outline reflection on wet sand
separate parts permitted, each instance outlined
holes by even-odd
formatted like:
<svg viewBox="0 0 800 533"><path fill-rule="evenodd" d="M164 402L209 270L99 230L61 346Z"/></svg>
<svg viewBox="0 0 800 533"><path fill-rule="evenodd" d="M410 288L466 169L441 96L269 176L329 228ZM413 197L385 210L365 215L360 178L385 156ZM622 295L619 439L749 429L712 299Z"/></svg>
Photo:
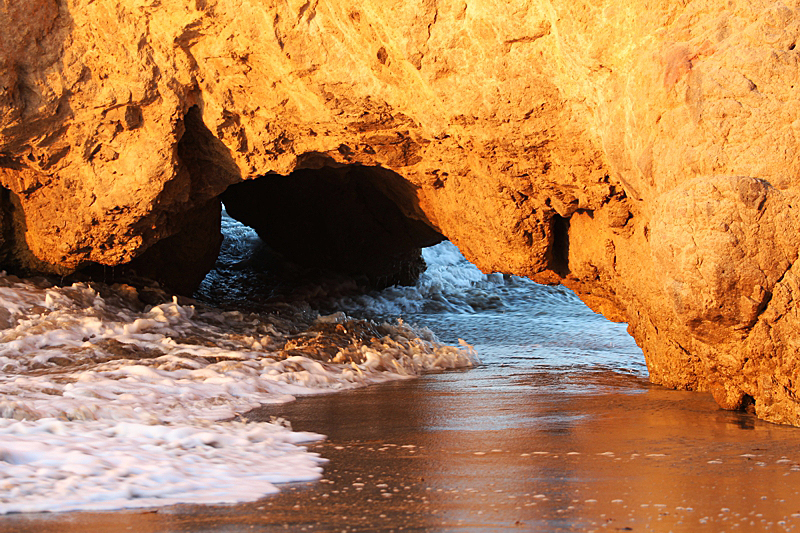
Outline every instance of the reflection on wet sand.
<svg viewBox="0 0 800 533"><path fill-rule="evenodd" d="M706 395L663 390L631 376L599 372L573 376L543 372L519 372L503 376L485 368L463 373L448 373L321 397L303 398L292 404L259 409L252 418L286 417L296 430L309 430L329 435L316 449L330 460L323 482L290 486L281 493L252 504L210 507L179 506L152 512L10 516L0 519L1 531L140 531L374 531L445 530L478 531L510 529L524 531L780 531L794 529L800 520L800 429L768 425L745 414L718 411Z"/></svg>

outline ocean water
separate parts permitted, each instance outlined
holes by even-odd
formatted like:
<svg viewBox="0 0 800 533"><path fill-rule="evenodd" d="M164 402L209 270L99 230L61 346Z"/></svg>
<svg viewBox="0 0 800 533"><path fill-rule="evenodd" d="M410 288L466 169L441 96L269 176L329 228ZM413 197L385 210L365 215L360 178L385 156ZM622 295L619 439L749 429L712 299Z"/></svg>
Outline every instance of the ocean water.
<svg viewBox="0 0 800 533"><path fill-rule="evenodd" d="M628 333L625 324L613 323L591 310L570 290L562 286L543 286L521 277L496 274L485 275L465 259L451 242L447 241L422 251L428 267L415 287L395 287L378 292L339 298L336 302L337 307L353 315L383 318L396 317L431 329L443 343L456 343L462 337L480 354L481 362L488 366L538 368L552 372L583 372L618 373L622 376L647 377L647 371L642 352Z"/></svg>
<svg viewBox="0 0 800 533"><path fill-rule="evenodd" d="M0 531L151 530L228 531L247 529L269 531L693 531L793 531L800 525L799 430L765 423L746 413L718 410L709 394L668 390L648 383L643 357L622 324L611 323L590 311L567 289L535 285L526 279L479 272L448 242L424 251L429 267L416 286L365 292L358 282L290 268L263 249L253 231L226 218L226 240L220 260L192 301L181 299L145 307L131 287L94 285L53 286L44 281L0 277L0 490ZM128 509L119 513L12 514L17 512ZM198 504L139 513L136 508L165 506L181 502ZM264 274L263 263L281 275Z"/></svg>
<svg viewBox="0 0 800 533"><path fill-rule="evenodd" d="M205 301L235 305L248 305L274 310L291 303L292 312L308 309L325 314L344 313L348 316L395 323L398 319L434 333L439 341L449 344L458 344L461 338L474 347L484 365L495 365L533 367L554 372L594 372L647 378L647 371L642 352L627 332L626 324L613 323L591 310L570 290L561 286L544 286L524 278L494 273L486 275L465 259L454 244L446 241L422 251L428 267L414 287L393 287L379 291L363 291L354 280L329 278L322 284L313 272L300 272L285 277L286 267L281 266L285 278L277 280L262 271L259 265L271 261L265 254L255 231L224 215L223 230L227 236L215 271L208 275L197 295Z"/></svg>
<svg viewBox="0 0 800 533"><path fill-rule="evenodd" d="M321 281L318 272L295 270L267 252L252 230L225 216L223 223L225 241L215 270L205 280L193 301L173 299L154 306L141 303L136 289L125 285L81 284L59 287L43 279L29 280L0 275L0 514L17 512L99 510L161 506L179 503L219 503L252 501L280 490L280 483L320 479L327 460L308 447L325 435L294 431L286 420L247 422L247 413L260 405L290 402L300 395L325 394L437 372L469 369L466 381L520 370L541 372L561 394L574 387L613 387L647 377L642 355L621 324L614 324L588 310L570 291L560 287L545 287L517 277L480 273L449 241L423 251L428 267L416 286L364 292L356 280L327 278Z"/></svg>

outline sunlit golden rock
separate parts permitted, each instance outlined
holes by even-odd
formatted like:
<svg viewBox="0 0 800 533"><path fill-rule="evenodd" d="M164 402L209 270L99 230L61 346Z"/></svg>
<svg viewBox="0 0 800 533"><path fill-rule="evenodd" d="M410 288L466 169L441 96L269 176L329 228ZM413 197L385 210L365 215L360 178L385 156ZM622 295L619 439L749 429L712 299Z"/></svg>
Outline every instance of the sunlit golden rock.
<svg viewBox="0 0 800 533"><path fill-rule="evenodd" d="M406 183L377 183L405 216L451 239L480 269L518 274L571 287L594 309L628 324L644 350L653 380L674 388L714 389L727 407L751 396L757 414L767 420L800 425L797 334L800 287L797 274L800 107L796 99L800 65L795 47L800 25L797 4L754 1L666 0L655 2L525 0L475 3L443 0L343 2L209 0L169 1L9 0L0 7L0 261L21 271L67 273L91 263L120 266L174 234L207 265L219 240L206 229L192 238L193 216L210 212L229 184L304 169L358 165L381 168Z"/></svg>

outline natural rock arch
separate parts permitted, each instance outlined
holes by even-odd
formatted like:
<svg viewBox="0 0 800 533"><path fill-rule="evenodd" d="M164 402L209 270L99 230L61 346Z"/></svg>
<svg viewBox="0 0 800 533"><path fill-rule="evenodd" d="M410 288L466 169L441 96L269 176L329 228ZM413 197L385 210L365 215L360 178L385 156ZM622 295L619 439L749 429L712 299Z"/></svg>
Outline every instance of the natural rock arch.
<svg viewBox="0 0 800 533"><path fill-rule="evenodd" d="M654 3L520 0L498 6L452 0L401 2L247 3L218 0L184 3L13 0L0 6L0 239L0 259L33 271L66 273L90 264L119 265L144 257L169 237L191 244L192 217L219 213L217 199L228 186L269 174L288 176L321 158L330 168L380 168L400 178L387 194L407 217L449 237L482 270L512 273L572 287L592 308L625 322L644 351L652 381L673 387L713 391L721 406L736 407L753 399L758 417L800 426L797 332L800 285L796 269L800 118L794 95L800 74L798 5L758 1L664 0Z"/></svg>

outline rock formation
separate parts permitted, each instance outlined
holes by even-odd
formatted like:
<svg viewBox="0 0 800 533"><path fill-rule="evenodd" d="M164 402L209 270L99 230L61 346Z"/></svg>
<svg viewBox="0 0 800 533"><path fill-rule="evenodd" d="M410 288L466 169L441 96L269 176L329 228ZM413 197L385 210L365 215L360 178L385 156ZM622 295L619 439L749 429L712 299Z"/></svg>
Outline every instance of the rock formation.
<svg viewBox="0 0 800 533"><path fill-rule="evenodd" d="M273 180L265 189L289 187L302 170L306 188L320 168L325 175L365 174L392 205L394 228L417 228L402 245L404 253L440 234L452 240L478 267L571 286L593 309L626 323L645 353L652 381L672 387L711 391L724 408L754 407L758 417L800 426L798 343L800 279L797 267L800 110L796 86L800 81L800 2L682 0L630 1L532 0L490 1L434 0L353 2L214 0L176 1L6 0L0 8L0 258L4 265L32 272L67 273L86 266L140 263L182 261L189 255L212 258L219 241L213 225L221 194L230 186L250 179ZM158 253L158 243L176 235L186 254ZM360 224L344 219L340 225L351 233ZM197 224L204 212L212 222ZM259 231L291 231L286 226Z"/></svg>

